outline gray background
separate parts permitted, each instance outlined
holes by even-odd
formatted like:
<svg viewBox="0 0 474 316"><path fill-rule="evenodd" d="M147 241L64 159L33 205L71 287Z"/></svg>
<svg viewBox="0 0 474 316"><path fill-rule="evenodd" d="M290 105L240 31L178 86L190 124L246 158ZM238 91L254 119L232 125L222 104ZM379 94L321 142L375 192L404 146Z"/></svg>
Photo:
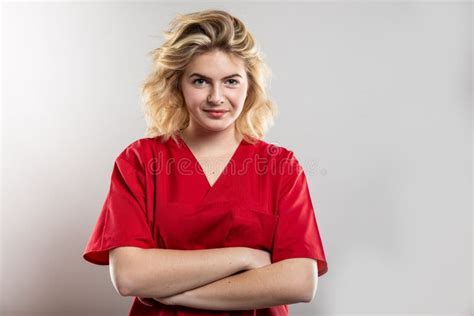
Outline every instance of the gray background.
<svg viewBox="0 0 474 316"><path fill-rule="evenodd" d="M6 3L2 5L2 115L1 304L4 315L28 315L32 312L48 315L85 315L128 314L131 298L119 296L113 288L107 267L88 264L81 256L107 193L114 159L125 146L143 136L145 124L140 108L139 86L152 67L147 53L162 42L161 32L175 14L210 8L224 9L242 19L254 34L274 74L269 92L280 108L280 114L266 140L294 150L306 170L329 268L329 272L320 278L315 300L309 304L290 305L291 315L348 315L358 313L472 315L472 310L472 53L472 2L359 2L272 3L268 2L185 3L119 2L83 3Z"/></svg>

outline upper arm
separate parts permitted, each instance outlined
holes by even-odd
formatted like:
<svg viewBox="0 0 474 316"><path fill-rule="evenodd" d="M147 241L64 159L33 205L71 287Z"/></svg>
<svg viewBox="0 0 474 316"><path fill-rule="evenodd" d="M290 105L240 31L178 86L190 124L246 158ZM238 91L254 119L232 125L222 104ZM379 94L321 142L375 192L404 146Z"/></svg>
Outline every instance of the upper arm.
<svg viewBox="0 0 474 316"><path fill-rule="evenodd" d="M115 160L108 193L97 221L83 254L83 258L91 263L103 265L110 265L110 273L113 284L119 294L125 296L133 283L136 271L134 262L140 262L136 257L145 249L158 248L153 233L155 226L153 208L147 208L145 193L148 190L146 186L146 173L140 161L147 159L141 158L136 146L132 146L123 151Z"/></svg>
<svg viewBox="0 0 474 316"><path fill-rule="evenodd" d="M133 284L132 275L131 271L133 271L134 262L136 258L143 249L135 247L117 247L109 251L109 264L111 279L114 286L118 293L123 296L127 296Z"/></svg>
<svg viewBox="0 0 474 316"><path fill-rule="evenodd" d="M84 259L95 264L108 265L110 257L110 250L123 246L145 248L158 248L153 233L156 224L153 215L154 209L146 207L145 191L155 189L153 188L146 188L146 174L144 170L140 165L138 156L134 156L130 153L135 151L124 150L115 161L110 182L109 190L101 211L83 254Z"/></svg>
<svg viewBox="0 0 474 316"><path fill-rule="evenodd" d="M291 258L311 258L317 261L318 276L322 275L328 271L328 267L312 201L305 173L294 154L290 153L285 159L286 164L281 163L281 165L286 166L277 181L278 187L276 208L278 216L278 220L274 235L272 253L272 262L275 262Z"/></svg>

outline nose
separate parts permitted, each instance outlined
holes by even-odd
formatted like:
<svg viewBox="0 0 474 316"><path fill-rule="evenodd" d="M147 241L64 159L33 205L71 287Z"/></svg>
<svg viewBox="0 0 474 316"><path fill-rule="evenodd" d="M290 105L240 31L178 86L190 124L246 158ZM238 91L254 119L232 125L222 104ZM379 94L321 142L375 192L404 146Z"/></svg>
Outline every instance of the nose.
<svg viewBox="0 0 474 316"><path fill-rule="evenodd" d="M221 104L224 102L224 98L222 93L219 87L214 87L211 92L207 99L208 102L214 104Z"/></svg>

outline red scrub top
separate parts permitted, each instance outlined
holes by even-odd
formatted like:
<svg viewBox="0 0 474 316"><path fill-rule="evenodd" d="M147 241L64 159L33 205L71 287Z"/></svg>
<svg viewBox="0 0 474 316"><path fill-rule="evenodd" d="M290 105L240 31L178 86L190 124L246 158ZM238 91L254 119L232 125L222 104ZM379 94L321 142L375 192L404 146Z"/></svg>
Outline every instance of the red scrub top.
<svg viewBox="0 0 474 316"><path fill-rule="evenodd" d="M109 191L94 229L83 254L84 259L94 264L109 265L109 250L121 246L188 250L229 247L247 247L270 251L272 263L290 258L306 257L317 260L318 277L327 272L328 268L304 171L291 150L259 140L254 145L242 140L225 168L213 186L210 185L197 160L182 138L178 134L176 143L171 137L165 142L161 136L136 140L124 149L115 160ZM261 309L232 311L202 310L183 306L173 306L154 301L152 306L147 306L134 296L129 316L162 315L230 315L236 316L259 315L288 315L288 306L284 305Z"/></svg>

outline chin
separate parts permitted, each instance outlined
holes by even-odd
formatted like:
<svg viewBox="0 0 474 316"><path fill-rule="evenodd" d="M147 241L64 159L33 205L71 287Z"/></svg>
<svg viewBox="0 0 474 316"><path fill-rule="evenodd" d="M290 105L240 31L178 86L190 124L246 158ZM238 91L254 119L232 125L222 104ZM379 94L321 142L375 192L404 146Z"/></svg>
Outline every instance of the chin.
<svg viewBox="0 0 474 316"><path fill-rule="evenodd" d="M208 131L219 132L226 130L231 125L219 126L211 126L207 125L206 127L205 125L205 129L210 130Z"/></svg>
<svg viewBox="0 0 474 316"><path fill-rule="evenodd" d="M199 125L203 128L207 130L215 132L219 132L228 129L232 124L232 122L228 122L221 121L217 122L203 122L200 124Z"/></svg>

